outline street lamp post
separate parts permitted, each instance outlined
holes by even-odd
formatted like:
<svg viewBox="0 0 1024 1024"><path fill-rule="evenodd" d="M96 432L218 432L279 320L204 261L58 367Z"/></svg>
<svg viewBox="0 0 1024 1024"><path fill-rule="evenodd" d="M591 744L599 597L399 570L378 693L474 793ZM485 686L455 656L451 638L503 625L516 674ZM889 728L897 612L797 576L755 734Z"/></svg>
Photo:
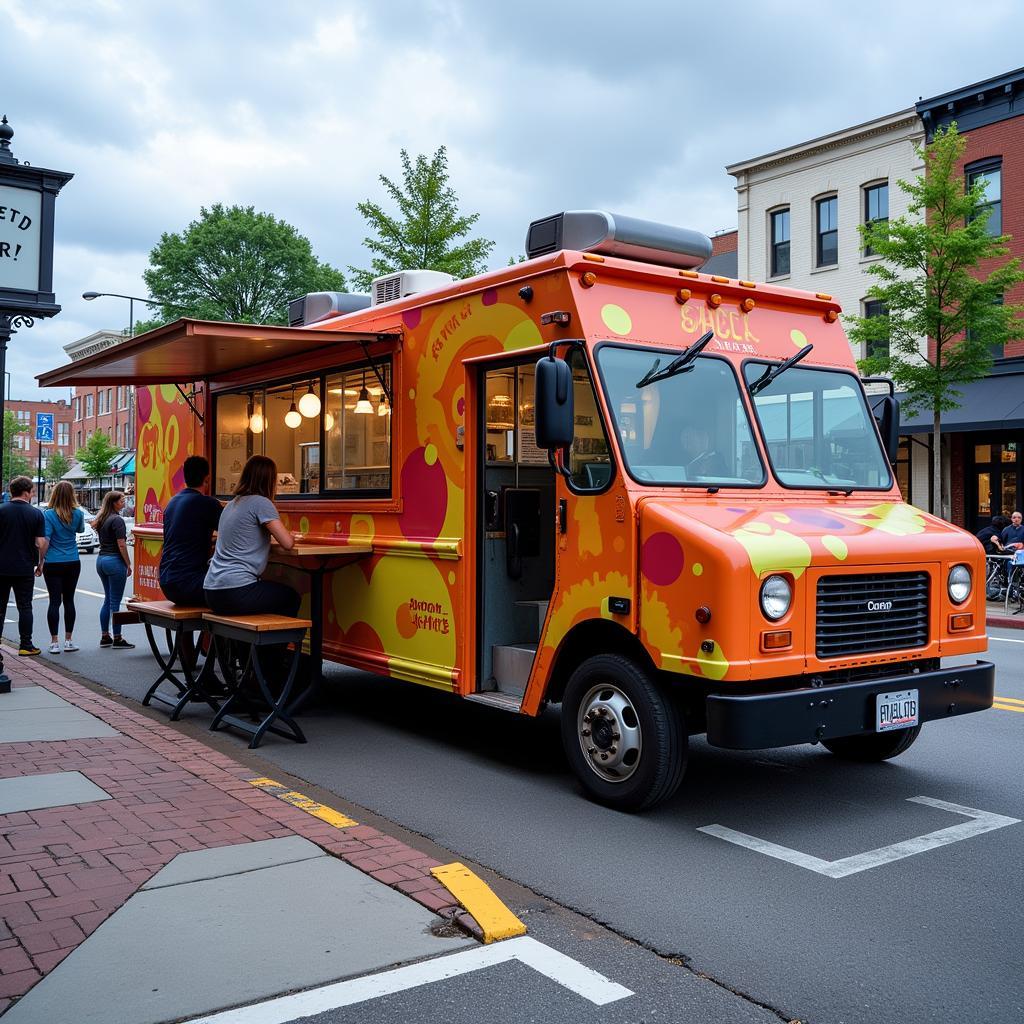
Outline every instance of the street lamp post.
<svg viewBox="0 0 1024 1024"><path fill-rule="evenodd" d="M109 293L93 291L82 292L82 298L88 302L100 297L117 297L129 300L129 337L134 337L134 303L139 302L148 305L174 309L175 307L159 300L154 300L117 293Z"/></svg>

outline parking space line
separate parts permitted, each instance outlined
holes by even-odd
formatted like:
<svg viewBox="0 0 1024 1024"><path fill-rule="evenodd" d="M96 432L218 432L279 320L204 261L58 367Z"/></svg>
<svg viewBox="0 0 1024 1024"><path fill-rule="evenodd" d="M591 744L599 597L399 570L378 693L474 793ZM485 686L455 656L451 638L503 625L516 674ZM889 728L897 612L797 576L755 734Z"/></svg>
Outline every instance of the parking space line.
<svg viewBox="0 0 1024 1024"><path fill-rule="evenodd" d="M259 1004L224 1011L200 1018L194 1018L187 1024L281 1024L374 999L512 961L519 961L592 1003L601 1006L634 995L632 991L537 940L524 936L493 945L479 947L365 977L339 982L319 988L275 998Z"/></svg>
<svg viewBox="0 0 1024 1024"><path fill-rule="evenodd" d="M975 809L924 796L908 797L909 801L968 817L969 821L891 845L833 861L829 861L716 824L698 828L699 831L753 851L832 878L841 878L1014 824L1021 823L1019 819Z"/></svg>

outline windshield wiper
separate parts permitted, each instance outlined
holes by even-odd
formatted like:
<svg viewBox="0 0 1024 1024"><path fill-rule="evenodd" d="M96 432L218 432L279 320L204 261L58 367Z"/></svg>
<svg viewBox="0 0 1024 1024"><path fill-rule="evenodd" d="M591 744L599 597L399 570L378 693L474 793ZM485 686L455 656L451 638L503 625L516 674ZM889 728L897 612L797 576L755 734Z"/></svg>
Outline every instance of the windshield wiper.
<svg viewBox="0 0 1024 1024"><path fill-rule="evenodd" d="M661 360L656 358L649 372L634 386L640 388L691 370L696 357L710 342L714 335L713 331L709 331L673 359L663 370L659 370Z"/></svg>
<svg viewBox="0 0 1024 1024"><path fill-rule="evenodd" d="M765 388L784 372L807 356L813 350L813 344L809 343L791 357L775 367L768 367L762 376L748 385L748 391L752 397Z"/></svg>

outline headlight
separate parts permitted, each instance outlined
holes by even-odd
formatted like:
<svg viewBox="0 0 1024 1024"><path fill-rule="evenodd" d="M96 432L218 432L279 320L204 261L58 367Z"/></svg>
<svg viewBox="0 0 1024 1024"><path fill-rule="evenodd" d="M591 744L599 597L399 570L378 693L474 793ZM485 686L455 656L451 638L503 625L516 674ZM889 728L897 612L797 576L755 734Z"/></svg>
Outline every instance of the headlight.
<svg viewBox="0 0 1024 1024"><path fill-rule="evenodd" d="M972 580L970 569L965 565L961 564L952 567L949 572L947 584L950 599L956 604L963 604L971 594Z"/></svg>
<svg viewBox="0 0 1024 1024"><path fill-rule="evenodd" d="M792 589L790 583L785 577L778 575L769 576L763 583L760 592L760 603L763 614L770 620L774 621L782 618L789 610L792 599Z"/></svg>

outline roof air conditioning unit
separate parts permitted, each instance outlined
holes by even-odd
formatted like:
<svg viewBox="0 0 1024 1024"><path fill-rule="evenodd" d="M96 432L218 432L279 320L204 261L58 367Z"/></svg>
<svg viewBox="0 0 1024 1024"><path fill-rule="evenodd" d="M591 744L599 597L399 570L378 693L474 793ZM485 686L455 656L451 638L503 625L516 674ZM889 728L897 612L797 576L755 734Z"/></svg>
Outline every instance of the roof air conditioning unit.
<svg viewBox="0 0 1024 1024"><path fill-rule="evenodd" d="M372 280L372 306L393 301L415 294L440 288L455 281L452 275L442 272L427 270L406 270L380 277Z"/></svg>
<svg viewBox="0 0 1024 1024"><path fill-rule="evenodd" d="M356 293L316 292L288 301L288 322L291 327L310 325L332 317L368 308L371 303L369 295Z"/></svg>

